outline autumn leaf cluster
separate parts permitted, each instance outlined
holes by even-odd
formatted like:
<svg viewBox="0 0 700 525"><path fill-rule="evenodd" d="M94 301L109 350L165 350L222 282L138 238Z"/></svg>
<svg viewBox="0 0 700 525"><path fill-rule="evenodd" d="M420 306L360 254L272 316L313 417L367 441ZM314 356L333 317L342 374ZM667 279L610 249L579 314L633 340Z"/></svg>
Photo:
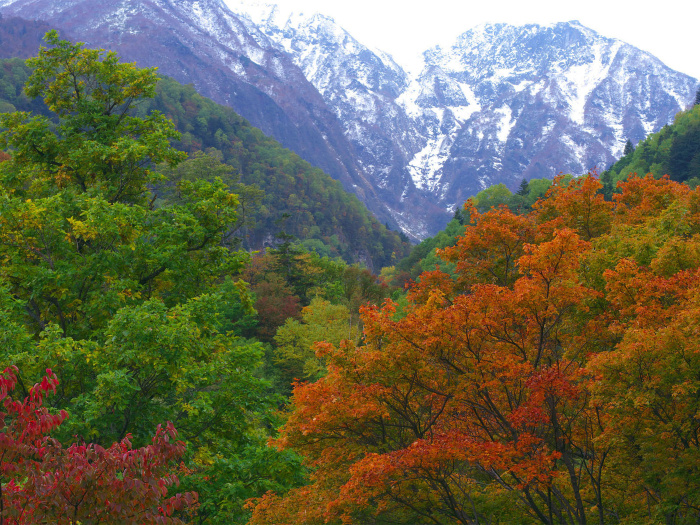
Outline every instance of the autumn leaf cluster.
<svg viewBox="0 0 700 525"><path fill-rule="evenodd" d="M362 343L316 347L329 368L326 376L315 382L296 385L288 418L274 446L300 452L312 472L309 485L283 494L269 493L254 502L253 524L376 523L542 523L546 524L695 523L700 514L700 192L666 178L634 177L620 184L613 201L605 201L596 175L572 179L559 178L528 214L517 215L505 206L481 213L468 202L463 215L472 219L455 245L437 252L451 269L425 272L409 292L409 304L399 308L393 301L363 310L364 332Z"/></svg>
<svg viewBox="0 0 700 525"><path fill-rule="evenodd" d="M0 474L1 488L0 523L10 525L49 523L60 525L111 523L135 524L150 523L168 525L184 524L173 512L196 505L197 493L184 493L168 497L168 488L179 484L179 479L172 471L172 463L180 459L185 452L185 443L176 440L177 434L172 424L157 428L151 444L134 450L128 436L106 449L96 444L90 445L75 443L65 449L59 441L49 436L49 432L60 425L69 415L64 411L54 415L43 405L45 397L55 391L60 382L50 369L42 380L31 388L28 396L24 400L12 398L18 382L16 367L9 367L0 374Z"/></svg>

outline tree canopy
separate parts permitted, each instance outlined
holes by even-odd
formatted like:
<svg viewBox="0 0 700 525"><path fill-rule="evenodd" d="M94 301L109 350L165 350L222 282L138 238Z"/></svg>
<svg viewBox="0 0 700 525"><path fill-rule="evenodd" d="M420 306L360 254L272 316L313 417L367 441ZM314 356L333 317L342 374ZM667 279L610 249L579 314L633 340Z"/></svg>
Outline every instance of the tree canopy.
<svg viewBox="0 0 700 525"><path fill-rule="evenodd" d="M438 251L440 256L453 264L450 274L439 269L423 273L399 315L395 302L364 309L365 332L361 344L324 345L316 353L327 361L328 373L316 382L299 384L294 390L291 413L275 446L303 454L311 472L311 484L283 494L268 494L256 502L252 523L432 523L436 524L517 523L569 524L648 523L692 524L700 517L698 416L697 301L700 289L700 192L666 179L634 177L619 186L613 202L603 200L599 179L591 175L569 181L559 177L530 213L517 215L504 206L483 213L468 206L471 223L453 246Z"/></svg>
<svg viewBox="0 0 700 525"><path fill-rule="evenodd" d="M48 367L61 379L49 406L63 409L71 416L52 433L63 444L76 439L105 449L128 438L138 447L147 445L156 426L170 420L188 448L184 460L189 476L183 481L189 491L199 492L199 523L231 523L245 520L242 502L261 491L294 482L301 474L293 454L276 454L265 447L266 429L280 400L269 394L269 383L259 376L263 347L227 331L222 313L236 307L252 313L252 300L239 273L248 260L247 253L233 249L227 240L239 216L240 199L221 178L178 177L160 196L155 189L169 182L157 166L176 167L187 155L172 148L170 141L180 137L172 123L156 110L140 116L138 107L156 92L156 71L120 62L115 54L64 41L50 31L38 56L28 62L32 70L26 89L27 95L42 97L52 117L20 112L0 114L0 143L10 151L10 159L0 164L0 313L5 325L0 363L16 366L19 386L37 382Z"/></svg>

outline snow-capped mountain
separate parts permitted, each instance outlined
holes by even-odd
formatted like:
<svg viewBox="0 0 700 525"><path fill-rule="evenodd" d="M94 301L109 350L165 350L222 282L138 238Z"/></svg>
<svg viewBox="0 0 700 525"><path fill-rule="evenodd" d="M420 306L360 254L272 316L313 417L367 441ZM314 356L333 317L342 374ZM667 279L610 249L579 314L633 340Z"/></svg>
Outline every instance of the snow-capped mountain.
<svg viewBox="0 0 700 525"><path fill-rule="evenodd" d="M562 171L579 174L595 168L602 170L620 156L627 138L635 143L672 121L674 115L691 102L698 81L669 69L653 56L618 40L603 37L575 21L546 26L482 25L462 34L451 47L426 50L417 75L410 76L387 55L364 46L327 17L283 12L279 7L252 0L227 0L228 5L254 28L261 30L294 60L343 123L346 136L357 149L362 167L379 191L394 218L406 232L419 237L434 229L434 205L450 211L479 190L501 181L514 188L523 179L551 177ZM416 204L427 198L431 205L429 214L421 215Z"/></svg>
<svg viewBox="0 0 700 525"><path fill-rule="evenodd" d="M627 139L637 142L670 122L678 111L688 106L696 90L697 80L671 70L654 57L620 41L603 37L575 21L547 26L531 25L516 27L502 24L479 26L465 33L448 49L434 48L424 53L424 69L397 101L414 118L426 123L425 149L409 162L408 168L416 185L431 193L444 206L454 206L488 185L503 182L513 188L524 178L551 177L561 171L579 174L595 168L604 169L621 153Z"/></svg>
<svg viewBox="0 0 700 525"><path fill-rule="evenodd" d="M449 49L434 48L425 52L419 74L411 78L382 54L360 45L330 20L322 16L281 15L277 8L262 9L259 3L249 16L261 30L290 54L345 125L346 134L367 157L361 165L379 188L392 187L404 197L418 191L443 208L452 209L473 194L494 183L504 182L514 188L523 178L551 177L560 171L582 173L594 168L603 169L619 156L628 137L635 143L668 122L691 101L698 81L669 69L654 57L620 41L603 37L576 22L544 26L483 25L462 34ZM228 0L233 9L245 16L245 0ZM380 122L381 141L370 125ZM395 218L402 223L401 208L392 210ZM363 82L371 70L373 82ZM387 159L386 152L401 152Z"/></svg>
<svg viewBox="0 0 700 525"><path fill-rule="evenodd" d="M227 0L228 6L254 29L262 31L283 51L288 54L321 95L343 125L345 135L355 151L361 167L373 183L386 208L400 228L414 238L422 238L431 232L431 224L437 222L443 224L449 214L414 184L406 167L412 158L424 147L422 122L412 119L396 101L407 88L410 81L406 72L386 53L371 49L356 40L332 19L316 13L309 15L284 11L275 5L247 0Z"/></svg>
<svg viewBox="0 0 700 525"><path fill-rule="evenodd" d="M156 67L180 81L194 83L199 92L229 106L307 160L327 171L360 197L381 220L395 224L415 240L441 229L456 206L488 185L503 182L513 188L524 178L551 177L562 171L578 174L593 168L603 169L619 156L627 139L635 143L670 122L677 112L691 103L698 81L669 69L654 57L620 41L604 37L574 21L547 26L482 25L465 32L448 48L434 48L424 52L422 68L411 76L389 56L360 43L327 16L293 13L253 0L0 0L0 13L46 19L89 44L117 50L125 59Z"/></svg>

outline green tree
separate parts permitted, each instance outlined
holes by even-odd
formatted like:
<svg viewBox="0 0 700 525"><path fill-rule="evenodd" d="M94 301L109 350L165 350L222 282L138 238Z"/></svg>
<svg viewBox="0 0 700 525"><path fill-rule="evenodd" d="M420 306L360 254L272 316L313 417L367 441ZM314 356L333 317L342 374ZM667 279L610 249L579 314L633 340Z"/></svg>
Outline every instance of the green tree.
<svg viewBox="0 0 700 525"><path fill-rule="evenodd" d="M38 57L29 61L34 69L25 89L32 96L41 96L55 113L56 121L20 112L0 116L0 125L8 129L0 135L0 144L12 148L12 160L1 164L0 179L2 183L0 231L4 261L2 274L15 296L26 301L26 313L36 334L42 331L50 321L58 323L65 336L85 338L104 326L118 308L154 296L173 304L206 289L222 272L237 270L246 258L227 250L220 245L229 224L236 221L238 198L221 182L183 181L173 202L155 208L149 186L162 178L152 170L154 163L165 161L176 165L184 156L170 147L169 138L178 136L171 123L156 112L146 117L135 117L129 113L140 98L152 96L157 78L153 70L139 70L132 64L121 64L113 53L85 49L80 45L60 40L54 31L46 35L51 48L42 48ZM187 274L189 279L172 279L176 274Z"/></svg>
<svg viewBox="0 0 700 525"><path fill-rule="evenodd" d="M530 206L536 202L539 199L545 196L552 184L552 180L543 178L544 179L534 179L530 180L528 186L529 190L528 199L528 203Z"/></svg>
<svg viewBox="0 0 700 525"><path fill-rule="evenodd" d="M156 71L120 63L116 55L60 40L53 30L46 37L49 46L28 62L34 70L27 84L27 94L42 97L53 113L52 119L19 112L0 116L0 145L11 148L11 159L0 164L0 317L8 328L0 353L0 364L21 366L20 384L33 384L50 365L61 378L61 386L51 401L71 414L56 436L65 439L76 435L104 446L131 433L137 447L147 442L155 422L174 421L187 445L186 465L193 475L186 488L201 493L199 523L234 523L246 520L242 505L247 498L292 482L300 471L292 455L281 456L265 449L266 428L274 428L271 412L281 400L267 395L269 384L259 377L263 349L226 331L232 323L220 313L253 310L244 283L234 280L248 259L247 254L231 250L224 242L239 217L239 199L219 177L210 181L184 176L174 182L172 194L159 201L151 188L167 183L154 167L162 163L175 167L185 156L171 147L169 140L178 137L172 123L157 112L138 117L134 110L140 101L155 94Z"/></svg>
<svg viewBox="0 0 700 525"><path fill-rule="evenodd" d="M59 120L55 129L46 117L33 117L21 111L2 116L2 125L10 130L3 138L14 150L14 159L17 165L38 167L42 178L48 183L60 186L68 185L86 193L99 191L109 203L132 203L145 198L144 187L153 180L150 168L153 163L166 161L172 165L183 159L185 155L170 148L169 139L177 136L173 125L158 112L153 112L146 118L131 116L131 111L140 98L155 96L155 69L140 69L131 64L120 63L116 53L84 49L82 45L60 40L55 30L45 35L50 48L41 48L39 56L26 61L33 71L25 87L26 94L31 98L41 97Z"/></svg>
<svg viewBox="0 0 700 525"><path fill-rule="evenodd" d="M518 190L515 194L524 197L528 195L529 193L529 189L527 180L524 177L521 182Z"/></svg>
<svg viewBox="0 0 700 525"><path fill-rule="evenodd" d="M247 185L240 182L240 175L235 168L223 162L223 155L220 151L210 147L206 152L202 151L196 151L187 159L175 166L171 166L165 163L158 166L158 170L165 176L165 180L157 186L156 191L159 199L171 200L176 194L181 182L188 181L206 180L212 182L221 179L226 185L229 191L237 195L239 202L237 212L236 222L231 225L225 240L229 245L238 246L241 242L240 236L246 230L255 226L253 218L255 211L260 204L265 193L254 185Z"/></svg>
<svg viewBox="0 0 700 525"><path fill-rule="evenodd" d="M635 149L630 139L628 139L625 144L625 145L623 152L624 157L633 153Z"/></svg>
<svg viewBox="0 0 700 525"><path fill-rule="evenodd" d="M301 379L314 381L324 376L326 372L325 361L315 353L314 343L326 341L338 347L344 339L350 341L354 345L359 341L359 327L347 307L340 305L333 305L328 301L317 297L312 300L310 305L302 309L301 320L289 319L278 329L274 339L277 346L275 350L275 361L284 367L291 386L292 379Z"/></svg>
<svg viewBox="0 0 700 525"><path fill-rule="evenodd" d="M604 198L608 201L612 199L613 189L612 175L609 170L605 170L600 176L600 180L603 185L603 189L602 190Z"/></svg>
<svg viewBox="0 0 700 525"><path fill-rule="evenodd" d="M510 204L512 197L512 192L502 183L491 186L479 192L473 199L474 204L478 210L482 212L487 211L492 208L496 208L502 204Z"/></svg>

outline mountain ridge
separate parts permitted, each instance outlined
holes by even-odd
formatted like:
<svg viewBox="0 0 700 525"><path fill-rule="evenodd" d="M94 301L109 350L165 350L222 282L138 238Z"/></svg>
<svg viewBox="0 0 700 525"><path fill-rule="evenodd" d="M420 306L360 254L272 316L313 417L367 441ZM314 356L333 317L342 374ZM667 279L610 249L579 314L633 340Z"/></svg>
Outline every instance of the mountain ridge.
<svg viewBox="0 0 700 525"><path fill-rule="evenodd" d="M574 21L548 25L513 26L493 23L465 31L451 46L433 47L423 54L423 69L410 74L385 53L366 47L327 16L291 14L256 1L256 12L249 1L201 0L185 3L168 0L144 0L139 16L132 15L125 0L113 5L103 0L2 0L1 12L51 17L77 37L99 47L114 48L126 59L153 66L159 58L162 71L182 82L193 82L201 93L229 106L280 142L337 179L360 198L381 221L398 226L415 241L440 230L463 200L492 184L504 183L513 189L523 179L551 177L562 171L578 174L593 168L603 169L617 159L627 139L638 142L670 121L695 94L697 80L667 68L658 59L618 40L606 38ZM175 30L160 21L166 15L177 21ZM90 5L94 24L80 18ZM148 39L151 54L139 50Z"/></svg>
<svg viewBox="0 0 700 525"><path fill-rule="evenodd" d="M413 200L427 200L450 212L470 196L492 184L503 182L514 189L523 178L552 177L562 170L580 174L592 169L603 169L619 156L628 137L637 142L669 122L691 99L696 80L665 67L658 59L617 39L604 37L576 21L539 25L481 24L459 35L450 47L436 46L424 52L422 67L413 75L402 70L392 96L387 97L388 90L364 84L364 92L349 104L345 100L356 94L350 78L358 78L370 62L381 62L379 53L350 65L328 67L324 75L318 69L331 60L315 60L313 72L303 67L306 57L320 54L325 45L327 58L334 56L340 46L330 46L340 29L309 31L318 15L276 15L276 7L257 1L258 11L249 19L288 52L345 125L347 134L360 152L375 153L363 165L378 188L395 188L392 215L405 231L418 215L412 209L407 221L402 221L401 200L413 194ZM383 110L404 126L391 130L390 147L382 147L382 139L374 140L366 125L378 120L389 125L393 121L379 114L368 115L362 110L384 96ZM425 218L412 233L419 238L432 231L429 218ZM242 7L250 2L229 0L227 4L243 16ZM389 151L401 152L389 162L375 162ZM645 91L636 103L625 88L627 82L633 91ZM316 78L332 78L340 89L318 82ZM656 100L658 108L651 112L649 101ZM355 114L343 114L348 106ZM373 52L365 46L364 54Z"/></svg>

